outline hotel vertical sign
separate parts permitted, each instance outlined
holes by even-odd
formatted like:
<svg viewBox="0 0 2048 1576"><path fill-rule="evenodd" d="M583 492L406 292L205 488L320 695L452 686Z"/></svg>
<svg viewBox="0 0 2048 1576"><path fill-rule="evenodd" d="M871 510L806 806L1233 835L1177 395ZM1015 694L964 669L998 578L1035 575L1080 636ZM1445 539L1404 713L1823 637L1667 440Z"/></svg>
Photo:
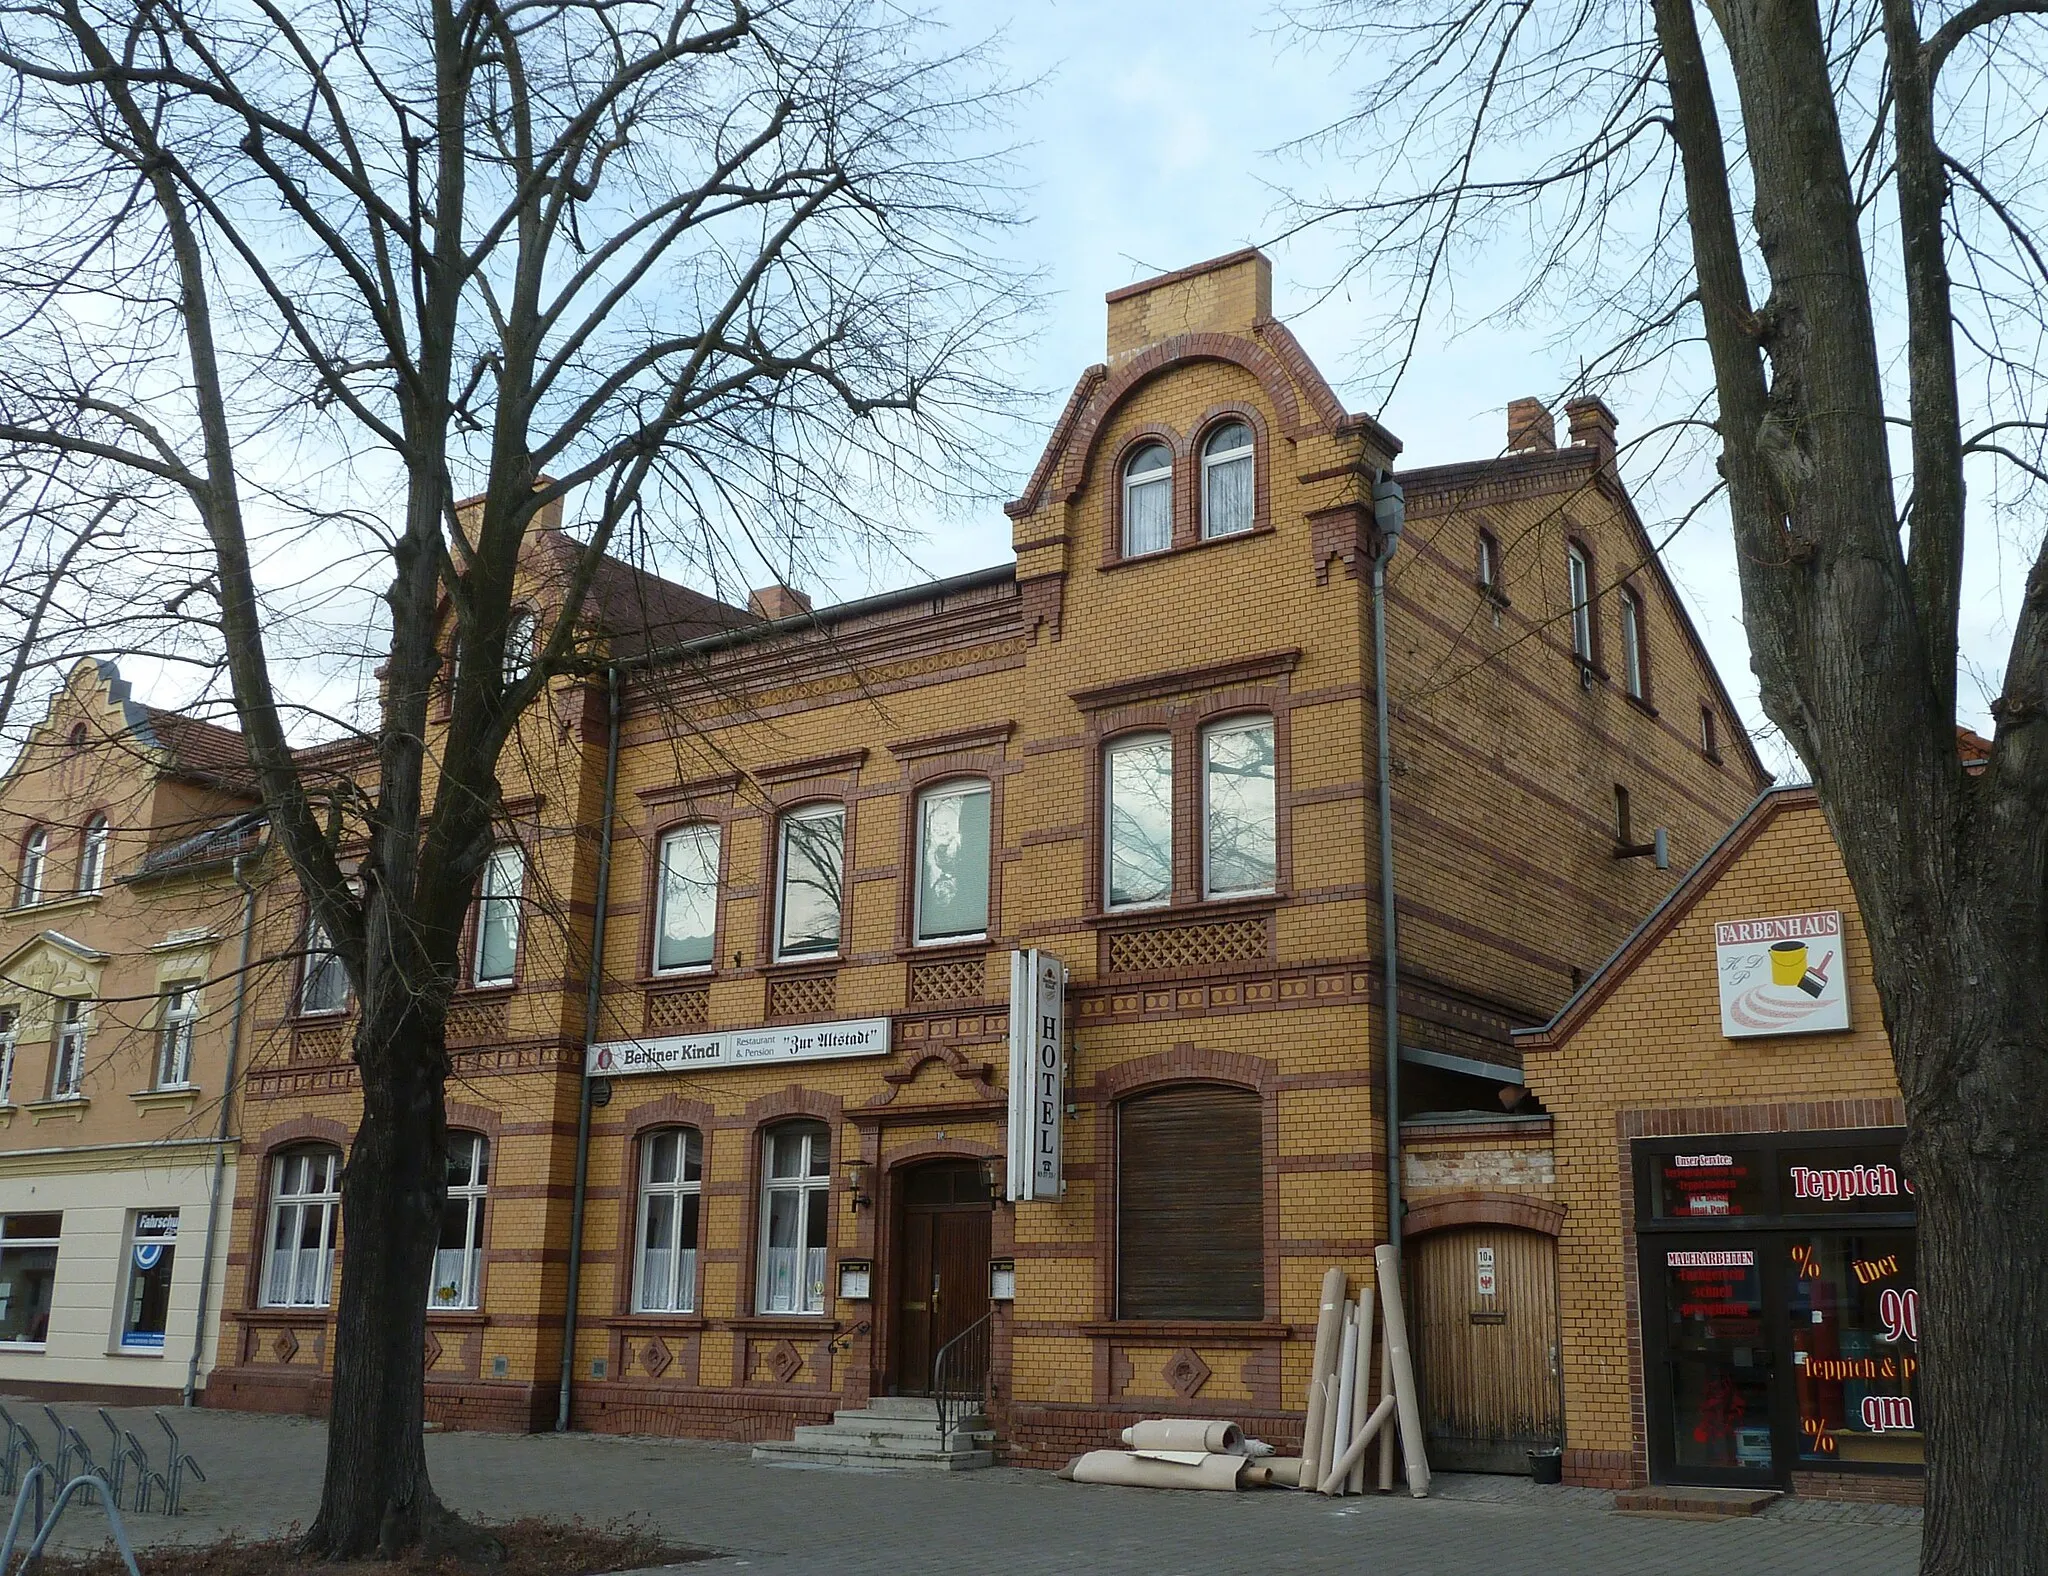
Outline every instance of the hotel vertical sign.
<svg viewBox="0 0 2048 1576"><path fill-rule="evenodd" d="M1063 1197L1062 1131L1064 1107L1064 1012L1067 972L1060 958L1037 949L1023 949L1011 953L1010 1054L1007 1198L1012 1201L1054 1201Z"/></svg>

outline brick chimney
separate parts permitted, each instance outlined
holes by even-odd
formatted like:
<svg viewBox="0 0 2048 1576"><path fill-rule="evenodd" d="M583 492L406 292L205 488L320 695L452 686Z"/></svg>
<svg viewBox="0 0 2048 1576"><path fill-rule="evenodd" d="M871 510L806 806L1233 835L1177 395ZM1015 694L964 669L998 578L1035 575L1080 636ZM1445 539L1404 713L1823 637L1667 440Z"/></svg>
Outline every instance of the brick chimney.
<svg viewBox="0 0 2048 1576"><path fill-rule="evenodd" d="M1615 459L1617 417L1597 396L1586 395L1572 399L1565 406L1572 446L1590 447L1598 453L1602 466L1611 465Z"/></svg>
<svg viewBox="0 0 2048 1576"><path fill-rule="evenodd" d="M749 591L748 609L765 620L774 621L812 612L812 603L808 596L786 585L776 583L767 587Z"/></svg>
<svg viewBox="0 0 2048 1576"><path fill-rule="evenodd" d="M1555 449L1556 445L1553 417L1542 400L1530 397L1512 400L1507 409L1507 449L1512 452Z"/></svg>

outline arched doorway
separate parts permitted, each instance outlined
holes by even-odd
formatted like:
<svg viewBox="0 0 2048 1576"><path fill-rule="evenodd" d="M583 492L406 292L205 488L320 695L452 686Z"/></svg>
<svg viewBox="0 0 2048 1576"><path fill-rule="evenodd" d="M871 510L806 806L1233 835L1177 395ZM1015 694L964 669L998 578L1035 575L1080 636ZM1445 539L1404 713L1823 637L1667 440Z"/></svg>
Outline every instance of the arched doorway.
<svg viewBox="0 0 2048 1576"><path fill-rule="evenodd" d="M1430 1464L1449 1470L1527 1473L1527 1451L1561 1445L1562 1429L1554 1237L1505 1224L1461 1224L1410 1238L1406 1258L1413 1305L1413 1340Z"/></svg>
<svg viewBox="0 0 2048 1576"><path fill-rule="evenodd" d="M888 1387L891 1393L910 1395L929 1393L933 1360L947 1342L987 1314L992 1200L981 1161L949 1159L927 1163L897 1173L893 1190L895 1214L891 1362Z"/></svg>

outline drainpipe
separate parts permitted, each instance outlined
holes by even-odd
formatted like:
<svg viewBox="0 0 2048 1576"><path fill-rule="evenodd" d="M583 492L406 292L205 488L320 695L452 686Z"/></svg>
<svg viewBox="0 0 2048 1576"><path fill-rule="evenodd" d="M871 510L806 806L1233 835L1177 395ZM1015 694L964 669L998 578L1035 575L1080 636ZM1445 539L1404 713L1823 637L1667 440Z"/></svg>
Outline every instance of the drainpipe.
<svg viewBox="0 0 2048 1576"><path fill-rule="evenodd" d="M592 941L583 1038L587 1068L580 1074L573 1194L556 1431L569 1431L587 1189L587 1173L592 1113L591 1082L587 1072L588 1048L596 1039L600 1016L620 734L618 667L608 665L606 679L608 731Z"/></svg>
<svg viewBox="0 0 2048 1576"><path fill-rule="evenodd" d="M195 1334L180 1402L184 1408L194 1407L198 1373L206 1340L211 1274L217 1240L227 1147L232 1135L233 1104L252 950L256 891L245 875L245 865L265 852L262 846L234 857L231 867L232 878L243 894L243 915L239 962L231 1011L230 1033L202 1255Z"/></svg>
<svg viewBox="0 0 2048 1576"><path fill-rule="evenodd" d="M1391 761L1387 672L1385 601L1385 569L1396 549L1406 521L1403 488L1389 473L1382 473L1373 483L1373 510L1379 545L1372 565L1372 605L1375 703L1378 764L1378 819L1383 942L1388 1226L1386 1241L1398 1251L1402 1240L1402 1170L1399 1103L1400 1072L1399 989L1393 823L1391 803Z"/></svg>

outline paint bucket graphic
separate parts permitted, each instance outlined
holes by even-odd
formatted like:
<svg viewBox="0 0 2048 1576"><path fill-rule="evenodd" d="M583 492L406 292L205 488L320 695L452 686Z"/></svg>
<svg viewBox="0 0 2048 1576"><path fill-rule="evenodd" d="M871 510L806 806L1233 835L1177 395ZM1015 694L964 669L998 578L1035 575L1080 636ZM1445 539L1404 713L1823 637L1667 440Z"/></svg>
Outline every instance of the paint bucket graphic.
<svg viewBox="0 0 2048 1576"><path fill-rule="evenodd" d="M1787 940L1774 943L1769 950L1773 985L1798 986L1806 974L1808 949L1803 941Z"/></svg>

